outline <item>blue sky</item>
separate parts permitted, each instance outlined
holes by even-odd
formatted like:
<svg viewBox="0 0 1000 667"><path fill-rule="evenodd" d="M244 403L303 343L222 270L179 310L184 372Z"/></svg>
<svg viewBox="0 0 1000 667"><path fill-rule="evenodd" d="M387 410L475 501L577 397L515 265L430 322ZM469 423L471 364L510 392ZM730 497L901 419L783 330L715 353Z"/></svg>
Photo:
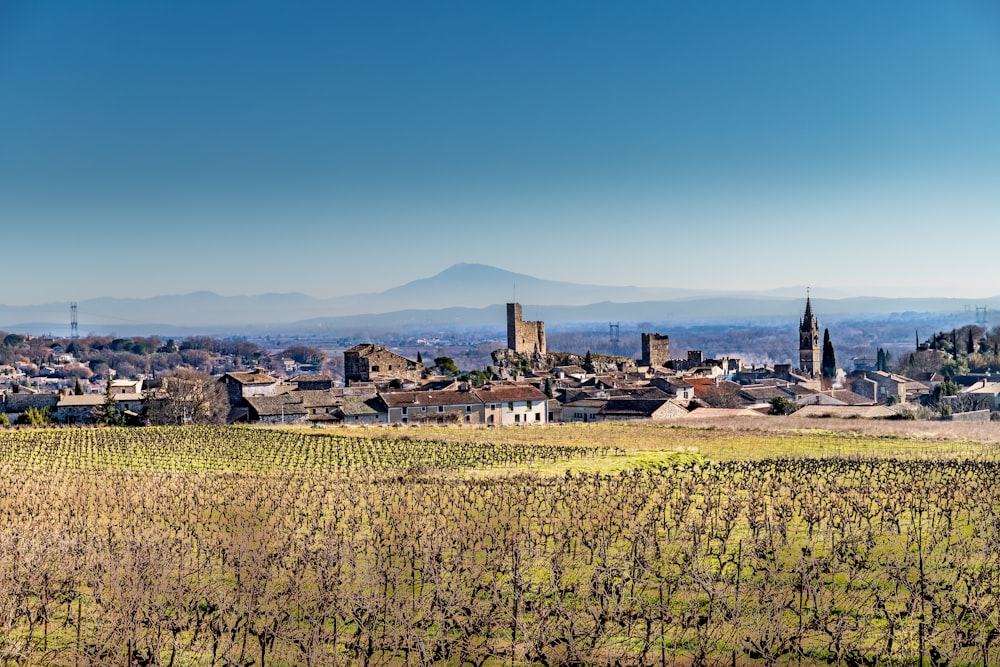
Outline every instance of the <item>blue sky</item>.
<svg viewBox="0 0 1000 667"><path fill-rule="evenodd" d="M456 262L481 262L542 277L595 283L758 290L808 284L870 294L983 296L1000 293L1000 58L1000 9L994 2L588 2L582 0L511 2L166 2L6 0L0 3L0 239L7 276L0 303L18 304L210 290L225 294L300 291L320 297L382 289L438 271Z"/></svg>

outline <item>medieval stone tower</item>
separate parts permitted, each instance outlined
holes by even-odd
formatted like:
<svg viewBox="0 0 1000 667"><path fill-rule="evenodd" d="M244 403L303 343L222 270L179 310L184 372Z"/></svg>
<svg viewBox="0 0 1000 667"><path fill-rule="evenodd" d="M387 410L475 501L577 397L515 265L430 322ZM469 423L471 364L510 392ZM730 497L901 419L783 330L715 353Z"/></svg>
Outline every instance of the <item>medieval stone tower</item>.
<svg viewBox="0 0 1000 667"><path fill-rule="evenodd" d="M522 306L518 303L507 303L507 329L508 349L518 353L529 354L535 353L546 354L546 341L544 323L540 321L522 321Z"/></svg>
<svg viewBox="0 0 1000 667"><path fill-rule="evenodd" d="M807 294L807 301L804 316L800 322L799 335L800 344L799 348L800 360L799 368L803 372L814 377L818 377L821 370L821 354L817 320L812 311L810 298Z"/></svg>
<svg viewBox="0 0 1000 667"><path fill-rule="evenodd" d="M641 333L641 364L644 366L664 366L670 361L669 342L669 336L656 333Z"/></svg>

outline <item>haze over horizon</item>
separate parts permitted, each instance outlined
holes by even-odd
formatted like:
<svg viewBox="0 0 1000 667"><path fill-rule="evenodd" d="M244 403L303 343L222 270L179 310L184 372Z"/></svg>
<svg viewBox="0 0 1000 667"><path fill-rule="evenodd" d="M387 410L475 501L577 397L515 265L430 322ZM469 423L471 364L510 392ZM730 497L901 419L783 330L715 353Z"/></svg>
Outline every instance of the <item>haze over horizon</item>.
<svg viewBox="0 0 1000 667"><path fill-rule="evenodd" d="M1000 293L1000 265L987 254L1000 240L1000 8L984 0L947 3L853 2L814 6L797 3L438 3L176 2L168 4L13 0L0 5L0 209L8 286L0 302L13 305L210 291L225 295L299 292L320 298L379 291L432 275L458 262L481 263L545 279L604 285L746 291L809 285L860 295L988 297Z"/></svg>

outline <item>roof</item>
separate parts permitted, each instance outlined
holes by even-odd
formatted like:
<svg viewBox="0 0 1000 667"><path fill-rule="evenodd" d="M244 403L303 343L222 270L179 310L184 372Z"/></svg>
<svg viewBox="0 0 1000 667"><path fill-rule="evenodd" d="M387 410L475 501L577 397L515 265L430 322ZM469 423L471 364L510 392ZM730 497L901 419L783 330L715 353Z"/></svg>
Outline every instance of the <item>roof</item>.
<svg viewBox="0 0 1000 667"><path fill-rule="evenodd" d="M230 378L241 384L248 385L252 385L273 384L278 382L278 379L270 376L262 369L256 369L255 371L249 372L231 372L224 374L223 378Z"/></svg>
<svg viewBox="0 0 1000 667"><path fill-rule="evenodd" d="M92 407L104 405L105 395L94 393L95 394L71 395L62 396L58 402L57 407Z"/></svg>
<svg viewBox="0 0 1000 667"><path fill-rule="evenodd" d="M595 399L587 398L585 399L581 399L563 404L564 409L569 408L601 408L607 403L609 399Z"/></svg>
<svg viewBox="0 0 1000 667"><path fill-rule="evenodd" d="M770 401L776 398L789 398L793 395L782 387L774 386L749 386L743 388L740 393L749 399L761 402L765 402Z"/></svg>
<svg viewBox="0 0 1000 667"><path fill-rule="evenodd" d="M278 396L270 396L248 397L244 399L259 417L285 415L283 416L301 415L305 415L307 412L301 401L289 400L290 394L283 394Z"/></svg>
<svg viewBox="0 0 1000 667"><path fill-rule="evenodd" d="M751 416L752 417L762 417L763 415L753 410L742 408L722 408L700 407L686 414L685 418L721 418Z"/></svg>
<svg viewBox="0 0 1000 667"><path fill-rule="evenodd" d="M646 399L624 398L612 398L607 401L605 405L597 414L607 416L617 416L641 418L652 418L659 411L667 406L673 405L669 399ZM687 413L677 405L678 415Z"/></svg>
<svg viewBox="0 0 1000 667"><path fill-rule="evenodd" d="M390 408L398 408L418 406L438 406L480 404L484 402L474 393L470 391L443 391L439 392L419 391L411 391L407 392L390 392L380 393L379 396L385 405Z"/></svg>
<svg viewBox="0 0 1000 667"><path fill-rule="evenodd" d="M342 415L349 416L359 416L385 414L379 408L379 404L377 398L354 396L345 396L342 403L339 407L339 411Z"/></svg>
<svg viewBox="0 0 1000 667"><path fill-rule="evenodd" d="M805 417L864 418L869 419L890 417L896 412L884 406L871 405L867 406L835 405L810 405L801 408L795 412L795 417Z"/></svg>
<svg viewBox="0 0 1000 667"><path fill-rule="evenodd" d="M513 386L504 386L489 385L476 389L471 392L478 395L483 402L505 402L528 401L543 401L547 400L547 396L537 388L529 385Z"/></svg>
<svg viewBox="0 0 1000 667"><path fill-rule="evenodd" d="M300 401L304 407L318 407L333 406L341 402L341 398L326 390L297 390L289 394L296 400Z"/></svg>
<svg viewBox="0 0 1000 667"><path fill-rule="evenodd" d="M301 374L303 375L298 375L289 379L289 382L295 383L308 382L332 382L332 376L325 374Z"/></svg>

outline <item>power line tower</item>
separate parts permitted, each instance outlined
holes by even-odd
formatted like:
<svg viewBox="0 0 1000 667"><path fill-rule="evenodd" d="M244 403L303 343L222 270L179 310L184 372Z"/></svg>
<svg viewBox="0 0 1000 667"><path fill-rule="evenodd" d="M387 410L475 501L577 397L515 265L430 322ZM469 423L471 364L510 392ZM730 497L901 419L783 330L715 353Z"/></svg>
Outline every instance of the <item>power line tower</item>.
<svg viewBox="0 0 1000 667"><path fill-rule="evenodd" d="M620 356L620 322L618 323L609 323L609 342L613 356Z"/></svg>
<svg viewBox="0 0 1000 667"><path fill-rule="evenodd" d="M987 306L985 305L981 307L976 305L976 323L985 328L987 325Z"/></svg>
<svg viewBox="0 0 1000 667"><path fill-rule="evenodd" d="M76 302L71 302L70 306L71 314L71 339L79 339L78 326L78 308Z"/></svg>

